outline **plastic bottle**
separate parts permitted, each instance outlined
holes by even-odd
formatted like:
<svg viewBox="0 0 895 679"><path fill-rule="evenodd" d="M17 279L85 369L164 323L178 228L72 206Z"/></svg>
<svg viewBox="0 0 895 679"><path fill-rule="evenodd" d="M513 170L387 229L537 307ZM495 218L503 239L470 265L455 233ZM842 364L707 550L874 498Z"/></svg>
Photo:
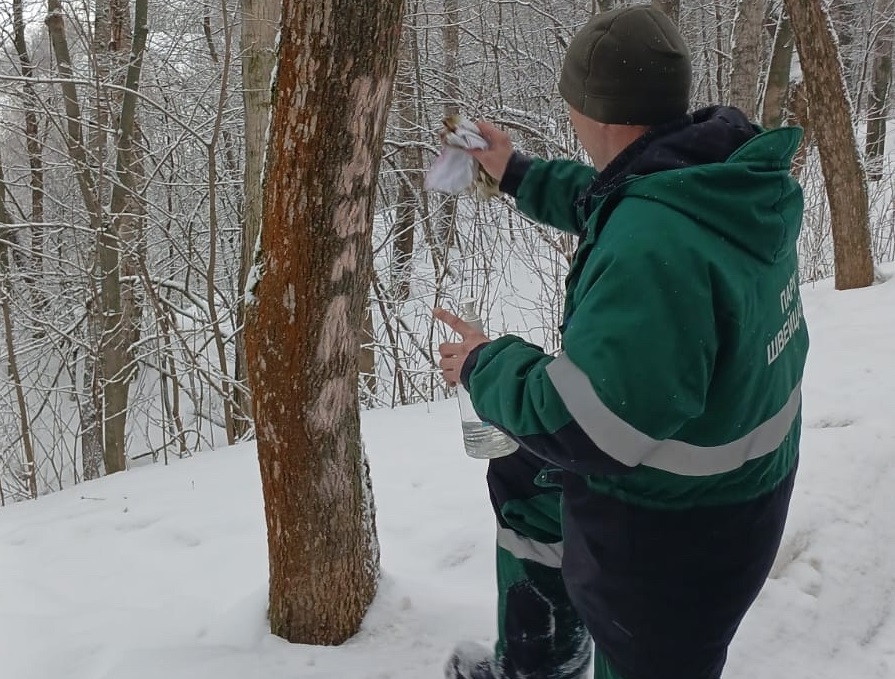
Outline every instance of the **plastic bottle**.
<svg viewBox="0 0 895 679"><path fill-rule="evenodd" d="M464 445L467 456L478 459L491 459L505 456L515 452L519 445L490 423L482 421L473 407L469 394L462 384L458 384L457 389ZM476 310L476 299L463 299L460 304L460 319L484 332L482 321Z"/></svg>

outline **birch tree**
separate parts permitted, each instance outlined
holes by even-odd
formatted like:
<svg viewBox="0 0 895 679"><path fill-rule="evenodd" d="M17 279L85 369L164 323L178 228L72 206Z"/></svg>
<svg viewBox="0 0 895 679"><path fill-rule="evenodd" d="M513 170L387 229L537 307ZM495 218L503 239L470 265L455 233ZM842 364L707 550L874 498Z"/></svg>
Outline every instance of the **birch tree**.
<svg viewBox="0 0 895 679"><path fill-rule="evenodd" d="M251 289L257 300L247 313L246 341L267 524L270 571L269 614L272 632L294 643L338 644L355 634L375 592L378 576L378 542L375 531L371 488L361 440L357 384L359 341L370 278L369 268L374 194L400 40L403 0L321 0L315 3L284 0L268 144L257 282Z"/></svg>

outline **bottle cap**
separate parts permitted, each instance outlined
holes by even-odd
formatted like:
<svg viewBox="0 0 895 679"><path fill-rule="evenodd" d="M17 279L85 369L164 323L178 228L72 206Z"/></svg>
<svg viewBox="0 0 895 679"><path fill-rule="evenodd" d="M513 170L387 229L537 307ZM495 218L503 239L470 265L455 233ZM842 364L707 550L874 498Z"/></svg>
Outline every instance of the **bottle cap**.
<svg viewBox="0 0 895 679"><path fill-rule="evenodd" d="M477 300L474 298L465 298L460 301L460 318L465 321L478 319L478 314L476 310Z"/></svg>

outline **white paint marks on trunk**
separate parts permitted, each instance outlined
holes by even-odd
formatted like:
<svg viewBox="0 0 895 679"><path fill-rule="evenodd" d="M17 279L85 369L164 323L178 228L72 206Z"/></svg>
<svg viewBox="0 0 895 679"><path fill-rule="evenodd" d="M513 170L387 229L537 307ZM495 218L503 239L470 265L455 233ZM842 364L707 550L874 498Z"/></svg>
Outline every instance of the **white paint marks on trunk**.
<svg viewBox="0 0 895 679"><path fill-rule="evenodd" d="M288 321L290 325L295 324L296 299L295 288L294 284L290 283L287 285L283 295L283 306L286 311L288 311L289 317Z"/></svg>
<svg viewBox="0 0 895 679"><path fill-rule="evenodd" d="M340 357L350 354L353 336L349 320L349 298L345 295L339 295L332 299L326 311L322 326L316 354L316 359L325 365Z"/></svg>
<svg viewBox="0 0 895 679"><path fill-rule="evenodd" d="M358 255L356 243L352 240L347 243L345 248L336 260L334 264L330 279L334 283L339 282L344 277L346 273L354 273L357 268L357 261Z"/></svg>
<svg viewBox="0 0 895 679"><path fill-rule="evenodd" d="M346 376L334 377L323 384L316 400L308 411L308 426L319 431L333 434L339 431L348 411L356 405L357 376Z"/></svg>

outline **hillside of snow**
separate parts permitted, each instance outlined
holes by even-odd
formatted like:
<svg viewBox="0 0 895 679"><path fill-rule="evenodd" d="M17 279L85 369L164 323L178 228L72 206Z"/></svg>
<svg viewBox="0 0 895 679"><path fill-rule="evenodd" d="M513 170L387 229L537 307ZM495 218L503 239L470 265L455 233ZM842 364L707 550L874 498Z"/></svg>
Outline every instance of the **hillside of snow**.
<svg viewBox="0 0 895 679"><path fill-rule="evenodd" d="M484 464L463 455L456 404L450 400L428 406L364 412L363 433L371 461L382 554L382 578L379 594L360 634L340 648L290 645L268 634L265 618L267 573L265 528L257 460L251 444L213 451L183 461L134 470L0 510L0 669L8 679L439 679L445 656L458 640L493 641L493 525L484 482ZM865 290L835 293L829 281L802 290L812 345L804 387L804 431L800 472L783 546L772 576L734 642L724 679L866 679L895 677L895 277L892 265L883 269L890 280Z"/></svg>

